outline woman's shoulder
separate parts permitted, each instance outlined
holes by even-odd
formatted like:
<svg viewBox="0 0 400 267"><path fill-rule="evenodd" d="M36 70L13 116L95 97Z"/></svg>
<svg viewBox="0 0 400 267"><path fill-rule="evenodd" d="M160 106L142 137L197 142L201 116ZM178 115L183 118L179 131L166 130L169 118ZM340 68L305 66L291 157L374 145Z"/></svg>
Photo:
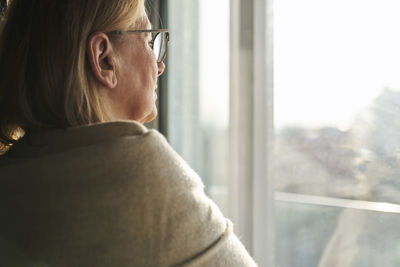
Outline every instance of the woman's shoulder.
<svg viewBox="0 0 400 267"><path fill-rule="evenodd" d="M24 166L15 166L2 173L0 191L9 201L0 203L0 210L11 205L18 211L18 217L26 217L35 214L45 214L42 224L32 224L27 231L40 233L44 240L32 240L32 253L39 251L78 254L75 248L64 249L64 243L54 238L63 233L68 233L68 242L73 242L72 236L81 236L81 247L88 247L92 244L108 244L107 260L117 260L121 258L121 251L130 251L124 255L126 262L132 262L139 266L147 265L151 262L158 266L165 266L178 263L185 264L195 264L199 261L215 263L210 265L216 266L223 262L242 262L231 257L232 251L241 257L248 257L247 253L231 232L226 220L216 205L204 194L204 186L200 178L170 146L164 136L155 130L150 130L136 122L117 122L109 124L96 125L78 129L70 129L48 135L47 142L58 136L58 147L60 140L65 142L64 149L58 148L58 152L49 153L45 156L25 161ZM9 217L7 221L1 222L11 224L16 232L20 230L19 220ZM229 264L229 266L254 266L243 264ZM91 260L86 254L79 261ZM48 231L48 229L57 229L57 234ZM52 247L48 247L48 240L52 240Z"/></svg>
<svg viewBox="0 0 400 267"><path fill-rule="evenodd" d="M74 170L75 176L106 178L112 176L119 179L139 179L158 183L157 189L164 183L172 183L176 180L181 184L186 182L203 186L201 180L197 175L174 150L163 135L156 130L149 129L142 124L134 121L116 121L107 123L102 123L49 131L28 132L11 150L0 162L3 172L9 167L11 173L14 173L15 169L33 170L39 173L39 169L44 170L46 175L61 173L70 173Z"/></svg>

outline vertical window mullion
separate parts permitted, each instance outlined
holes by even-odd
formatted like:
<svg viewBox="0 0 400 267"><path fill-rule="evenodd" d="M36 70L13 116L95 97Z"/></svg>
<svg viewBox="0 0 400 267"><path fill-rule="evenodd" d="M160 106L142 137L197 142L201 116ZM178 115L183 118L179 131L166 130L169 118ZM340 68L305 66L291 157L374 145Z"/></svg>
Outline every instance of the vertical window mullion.
<svg viewBox="0 0 400 267"><path fill-rule="evenodd" d="M230 175L229 192L230 214L235 226L235 230L248 250L253 254L253 200L252 196L253 188L253 81L253 28L252 23L253 1L247 1L231 0L230 21L231 21L230 58L230 151Z"/></svg>
<svg viewBox="0 0 400 267"><path fill-rule="evenodd" d="M231 47L230 60L231 64L230 85L230 155L231 171L230 192L231 214L237 232L243 242L260 266L273 266L274 262L273 213L273 187L271 181L271 158L273 138L272 59L272 27L271 2L264 0L241 1L231 0Z"/></svg>
<svg viewBox="0 0 400 267"><path fill-rule="evenodd" d="M272 178L273 140L274 133L273 126L273 47L272 40L273 36L272 23L272 0L254 0L254 50L253 54L254 58L254 95L253 110L254 114L253 137L253 166L254 170L253 183L253 244L254 256L257 262L262 266L274 266L274 214L273 209L274 197L274 190Z"/></svg>

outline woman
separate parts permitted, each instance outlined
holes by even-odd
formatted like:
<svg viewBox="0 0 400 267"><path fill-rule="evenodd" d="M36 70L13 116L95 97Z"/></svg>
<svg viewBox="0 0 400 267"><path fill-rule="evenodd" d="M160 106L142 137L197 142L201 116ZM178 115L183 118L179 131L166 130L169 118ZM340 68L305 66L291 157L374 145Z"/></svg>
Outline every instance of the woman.
<svg viewBox="0 0 400 267"><path fill-rule="evenodd" d="M156 97L157 77L163 73L168 34L164 31L150 31L150 24L145 12L144 0L12 0L3 19L0 47L0 138L4 154L0 159L0 266L256 266L233 232L231 223L225 219L213 202L205 196L201 180L172 149L158 132L146 129L141 123L152 121L157 113L155 103Z"/></svg>

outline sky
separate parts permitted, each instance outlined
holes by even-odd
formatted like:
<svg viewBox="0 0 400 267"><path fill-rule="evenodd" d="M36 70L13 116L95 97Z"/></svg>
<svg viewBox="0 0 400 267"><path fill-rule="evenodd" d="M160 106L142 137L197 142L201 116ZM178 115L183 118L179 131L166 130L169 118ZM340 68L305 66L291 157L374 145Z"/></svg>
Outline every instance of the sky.
<svg viewBox="0 0 400 267"><path fill-rule="evenodd" d="M350 127L356 115L367 108L376 96L386 87L396 90L400 89L400 17L398 13L400 9L400 0L279 0L274 2L274 115L275 124L277 128L292 125L312 127L329 126L335 126L344 130Z"/></svg>

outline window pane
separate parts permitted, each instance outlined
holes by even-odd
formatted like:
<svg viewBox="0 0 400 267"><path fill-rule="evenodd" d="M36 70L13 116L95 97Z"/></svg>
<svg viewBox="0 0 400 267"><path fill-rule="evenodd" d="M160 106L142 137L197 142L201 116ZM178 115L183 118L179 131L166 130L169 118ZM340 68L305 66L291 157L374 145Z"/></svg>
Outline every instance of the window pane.
<svg viewBox="0 0 400 267"><path fill-rule="evenodd" d="M169 100L168 104L169 124L169 135L170 143L177 151L199 174L205 183L207 192L219 205L227 213L227 166L229 99L229 0L222 0L218 1L208 0L187 1L183 0L168 0L169 9L168 22L171 38L168 59L169 74L168 79Z"/></svg>
<svg viewBox="0 0 400 267"><path fill-rule="evenodd" d="M400 2L395 0L377 0L373 1L353 0L281 0L275 2L275 120L277 139L277 177L277 190L284 191L377 201L386 201L400 203L400 180L396 177L399 172L400 142L400 37L397 33L400 22L400 18L396 12L400 7Z"/></svg>
<svg viewBox="0 0 400 267"><path fill-rule="evenodd" d="M280 267L315 266L323 267L338 266L400 266L399 230L394 227L400 219L400 160L400 37L398 33L400 2L396 0L275 0L274 81L274 109L276 151L274 177L276 188L276 243L277 263Z"/></svg>
<svg viewBox="0 0 400 267"><path fill-rule="evenodd" d="M324 206L278 201L276 205L276 234L277 238L276 247L277 254L276 261L276 266L285 267L311 267L315 266L322 267L373 267L380 266L391 267L400 266L400 246L398 240L400 240L400 232L397 227L400 220L398 214Z"/></svg>

